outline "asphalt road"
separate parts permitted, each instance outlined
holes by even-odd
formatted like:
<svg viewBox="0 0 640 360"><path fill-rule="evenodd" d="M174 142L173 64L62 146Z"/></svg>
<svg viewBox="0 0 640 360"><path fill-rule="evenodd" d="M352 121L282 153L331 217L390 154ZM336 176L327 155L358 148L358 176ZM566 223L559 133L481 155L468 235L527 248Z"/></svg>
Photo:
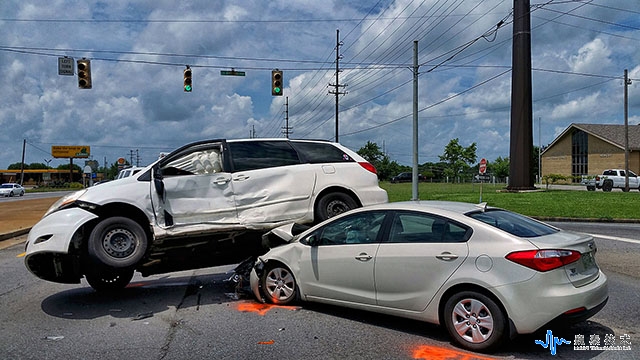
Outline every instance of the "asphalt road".
<svg viewBox="0 0 640 360"><path fill-rule="evenodd" d="M535 344L535 340L545 340L546 328L537 334L517 338L501 351L490 356L466 352L452 346L443 328L421 322L328 306L303 303L295 307L262 306L250 296L236 293L226 288L223 283L230 267L221 267L142 278L136 275L131 286L119 295L98 295L86 283L66 285L51 283L36 278L25 269L21 255L24 246L19 240L0 251L0 266L2 273L0 294L0 359L233 359L439 359L443 360L528 359L551 359L550 350ZM640 245L640 226L632 224L617 225L603 224L561 223L557 226L599 234L597 260L610 279L610 300L606 307L589 321L564 330L553 328L553 335L573 341L577 335L583 335L587 344L593 335L602 340L611 335L619 342L621 336L627 336L631 344L631 351L575 351L572 345L557 345L557 359L640 359L640 274L636 266Z"/></svg>

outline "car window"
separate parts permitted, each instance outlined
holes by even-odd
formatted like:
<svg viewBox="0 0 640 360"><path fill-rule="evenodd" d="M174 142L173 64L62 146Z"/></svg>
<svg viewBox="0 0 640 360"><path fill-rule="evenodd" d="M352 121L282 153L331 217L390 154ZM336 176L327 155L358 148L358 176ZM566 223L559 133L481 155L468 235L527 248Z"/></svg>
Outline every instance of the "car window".
<svg viewBox="0 0 640 360"><path fill-rule="evenodd" d="M513 235L521 237L535 237L547 235L560 231L555 228L522 215L499 209L495 209L482 212L473 212L466 215L507 232Z"/></svg>
<svg viewBox="0 0 640 360"><path fill-rule="evenodd" d="M462 225L444 218L428 214L412 212L399 212L394 215L388 241L392 243L431 243L454 242L464 242L471 236L471 229Z"/></svg>
<svg viewBox="0 0 640 360"><path fill-rule="evenodd" d="M385 212L379 211L372 211L368 212L362 212L341 218L328 224L320 229L312 235L318 240L317 244L320 246L327 245L354 244L360 244L373 243L377 241L378 234L385 216Z"/></svg>
<svg viewBox="0 0 640 360"><path fill-rule="evenodd" d="M355 161L346 153L337 147L329 143L296 142L293 142L293 145L300 154L302 158L302 161L309 163L323 163L340 162Z"/></svg>
<svg viewBox="0 0 640 360"><path fill-rule="evenodd" d="M234 171L242 171L259 169L273 167L299 164L300 160L297 153L287 141L247 141L245 142L232 142L228 143L231 155Z"/></svg>
<svg viewBox="0 0 640 360"><path fill-rule="evenodd" d="M220 147L216 147L212 148L194 148L193 151L184 153L180 156L166 164L162 169L162 173L167 176L176 175L207 174L211 174L221 172L223 171L221 152Z"/></svg>

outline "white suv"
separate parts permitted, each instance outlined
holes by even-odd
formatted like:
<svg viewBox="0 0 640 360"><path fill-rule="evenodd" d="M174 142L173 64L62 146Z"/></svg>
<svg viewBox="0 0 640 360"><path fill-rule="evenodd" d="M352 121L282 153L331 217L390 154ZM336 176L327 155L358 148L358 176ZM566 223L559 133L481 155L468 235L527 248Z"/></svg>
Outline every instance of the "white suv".
<svg viewBox="0 0 640 360"><path fill-rule="evenodd" d="M339 144L321 141L274 139L252 139L248 140L214 140L197 142L181 147L131 176L73 193L60 199L30 231L26 249L25 264L32 273L45 280L64 283L79 283L83 275L95 290L114 290L127 286L136 270L146 275L234 263L265 252L261 243L261 234L287 222L314 223L354 208L388 201L387 193L379 187L375 168L356 153Z"/></svg>

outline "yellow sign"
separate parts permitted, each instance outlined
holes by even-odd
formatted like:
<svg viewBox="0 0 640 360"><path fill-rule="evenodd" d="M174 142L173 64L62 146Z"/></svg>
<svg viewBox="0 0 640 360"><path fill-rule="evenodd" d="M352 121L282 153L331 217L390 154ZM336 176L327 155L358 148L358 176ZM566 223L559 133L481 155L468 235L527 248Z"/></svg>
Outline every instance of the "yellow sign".
<svg viewBox="0 0 640 360"><path fill-rule="evenodd" d="M51 153L54 158L88 158L90 155L90 146L52 146Z"/></svg>

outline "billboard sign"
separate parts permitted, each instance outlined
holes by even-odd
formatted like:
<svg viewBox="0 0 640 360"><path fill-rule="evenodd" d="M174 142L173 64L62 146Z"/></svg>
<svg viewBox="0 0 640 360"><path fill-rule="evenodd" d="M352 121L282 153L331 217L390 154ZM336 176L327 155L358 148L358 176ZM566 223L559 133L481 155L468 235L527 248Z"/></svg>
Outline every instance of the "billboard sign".
<svg viewBox="0 0 640 360"><path fill-rule="evenodd" d="M90 146L57 146L55 145L51 147L51 155L55 158L88 158L90 155Z"/></svg>

